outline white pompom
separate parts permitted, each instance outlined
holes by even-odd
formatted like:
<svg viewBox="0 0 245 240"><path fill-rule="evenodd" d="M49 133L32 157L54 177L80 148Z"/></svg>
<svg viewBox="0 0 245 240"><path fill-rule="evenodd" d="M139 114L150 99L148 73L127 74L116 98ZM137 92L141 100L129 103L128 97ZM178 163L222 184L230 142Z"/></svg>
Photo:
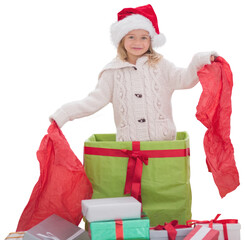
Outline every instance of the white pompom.
<svg viewBox="0 0 245 240"><path fill-rule="evenodd" d="M152 39L152 44L153 48L158 47L159 47L165 44L166 40L165 36L164 35L160 33L161 34L156 34Z"/></svg>

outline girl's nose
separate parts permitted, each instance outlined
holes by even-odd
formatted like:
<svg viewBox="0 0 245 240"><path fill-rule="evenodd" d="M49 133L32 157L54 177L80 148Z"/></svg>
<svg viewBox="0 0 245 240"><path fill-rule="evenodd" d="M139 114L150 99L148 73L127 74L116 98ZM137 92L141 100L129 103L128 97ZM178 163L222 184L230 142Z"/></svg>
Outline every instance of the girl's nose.
<svg viewBox="0 0 245 240"><path fill-rule="evenodd" d="M136 38L135 41L135 43L139 44L143 41L139 38Z"/></svg>

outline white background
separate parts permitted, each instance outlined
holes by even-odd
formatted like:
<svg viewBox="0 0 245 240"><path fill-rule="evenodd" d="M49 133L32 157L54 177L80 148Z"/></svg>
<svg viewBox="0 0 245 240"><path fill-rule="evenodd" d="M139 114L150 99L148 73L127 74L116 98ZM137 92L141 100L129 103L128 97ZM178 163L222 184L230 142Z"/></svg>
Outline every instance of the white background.
<svg viewBox="0 0 245 240"><path fill-rule="evenodd" d="M244 68L245 44L244 28L245 18L243 1L208 0L204 1L198 0L181 1L173 0L138 0L82 1L44 0L40 1L32 0L0 0L0 7L0 109L1 113L0 122L0 159L1 163L0 174L0 239L4 239L10 232L15 231L19 218L29 199L32 190L39 177L39 166L36 156L36 152L49 124L48 118L58 107L67 102L84 98L95 87L100 70L116 55L116 51L110 40L110 26L116 19L116 13L125 7L134 7L151 3L157 13L160 30L167 38L167 44L156 50L178 66L186 67L196 52L215 50L229 62L234 75L234 84L232 100L233 106L233 111L231 119L231 139L234 146L236 162L240 173L241 186L221 200L211 174L207 170L202 140L206 129L195 117L196 107L202 90L200 84L189 90L176 91L173 96L173 109L175 122L178 131L186 131L190 134L191 148L191 180L193 196L193 203L192 207L193 219L201 220L214 218L217 213L221 213L223 218L238 218L244 230L245 218L242 210L244 202L244 128L245 72ZM92 116L67 123L62 130L73 150L81 161L83 158L83 143L92 133L108 133L115 132L113 117L112 106L108 106Z"/></svg>

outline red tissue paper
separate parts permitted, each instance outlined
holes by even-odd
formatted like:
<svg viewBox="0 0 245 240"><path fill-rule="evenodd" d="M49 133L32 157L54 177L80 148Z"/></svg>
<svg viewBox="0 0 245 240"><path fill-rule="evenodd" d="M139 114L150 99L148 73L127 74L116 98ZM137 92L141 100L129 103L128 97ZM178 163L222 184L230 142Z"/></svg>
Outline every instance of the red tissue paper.
<svg viewBox="0 0 245 240"><path fill-rule="evenodd" d="M198 71L198 76L203 89L197 108L196 117L203 125L207 127L207 130L204 137L204 147L206 155L206 159L208 170L212 173L215 183L217 186L221 197L224 197L228 193L236 189L239 185L239 176L234 157L234 150L230 138L230 118L232 110L231 98L233 83L233 76L229 64L221 57L217 57L213 63L206 65Z"/></svg>
<svg viewBox="0 0 245 240"><path fill-rule="evenodd" d="M21 216L17 227L17 231L24 231L28 230L53 214L58 215L74 224L78 225L82 218L81 201L84 199L90 199L92 196L92 185L87 177L82 164L72 151L67 141L54 120L48 129L48 133L42 140L38 151L37 152L37 156L40 166L40 177L33 190L28 203L25 208Z"/></svg>

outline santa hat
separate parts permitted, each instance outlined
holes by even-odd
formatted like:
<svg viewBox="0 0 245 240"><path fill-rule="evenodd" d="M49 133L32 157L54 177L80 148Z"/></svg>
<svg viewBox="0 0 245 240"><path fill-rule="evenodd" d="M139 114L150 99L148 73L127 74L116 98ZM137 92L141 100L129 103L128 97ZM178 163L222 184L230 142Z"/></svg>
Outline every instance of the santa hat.
<svg viewBox="0 0 245 240"><path fill-rule="evenodd" d="M111 37L113 44L117 47L123 37L129 32L133 30L140 29L142 29L148 31L150 36L151 36L152 44L153 47L159 47L163 45L166 41L166 39L164 35L159 32L157 17L151 5L149 4L147 5L135 8L125 8L118 13L118 21L111 25Z"/></svg>

